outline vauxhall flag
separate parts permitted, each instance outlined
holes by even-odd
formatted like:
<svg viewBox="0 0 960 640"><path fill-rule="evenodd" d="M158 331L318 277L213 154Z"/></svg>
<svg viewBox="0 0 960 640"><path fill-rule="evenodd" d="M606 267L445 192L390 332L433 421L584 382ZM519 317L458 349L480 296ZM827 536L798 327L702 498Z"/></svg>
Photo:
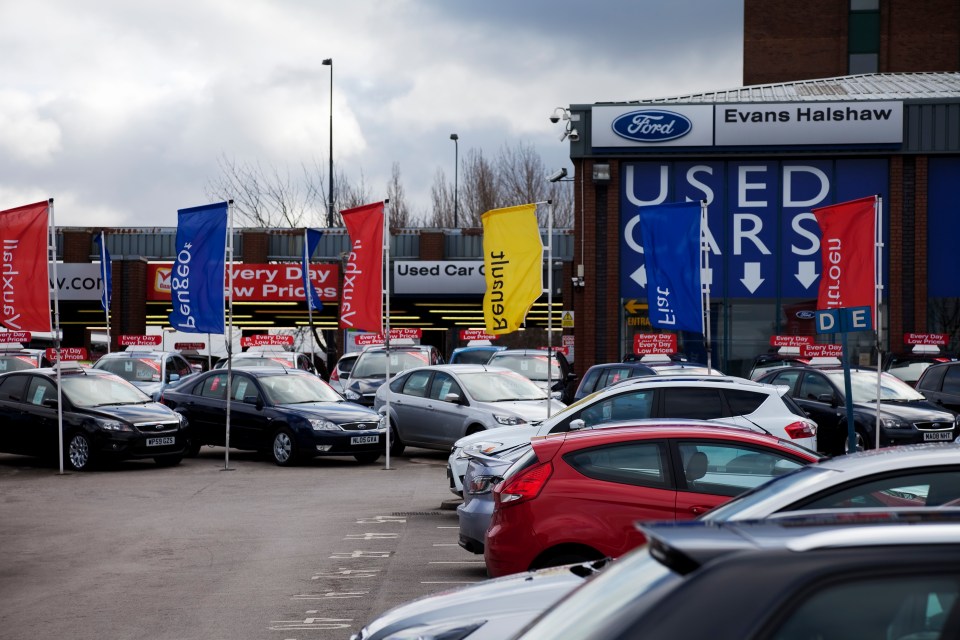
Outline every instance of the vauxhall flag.
<svg viewBox="0 0 960 640"><path fill-rule="evenodd" d="M112 294L112 261L109 252L107 251L104 232L102 232L94 238L98 246L98 252L100 256L100 270L101 282L103 287L100 300L102 308L105 312L109 311Z"/></svg>
<svg viewBox="0 0 960 640"><path fill-rule="evenodd" d="M316 229L307 228L305 232L304 252L302 260L302 273L305 299L310 310L318 311L323 308L322 302L310 278L310 273L309 268L311 255L315 252L321 238L322 232Z"/></svg>
<svg viewBox="0 0 960 640"><path fill-rule="evenodd" d="M383 333L383 278L384 202L379 202L347 210L340 211L349 234L351 247L344 273L339 327L346 329L357 329Z"/></svg>
<svg viewBox="0 0 960 640"><path fill-rule="evenodd" d="M49 275L48 234L49 203L45 201L0 212L0 253L2 257L2 304L0 308L0 322L11 331L26 331L51 332Z"/></svg>
<svg viewBox="0 0 960 640"><path fill-rule="evenodd" d="M510 333L518 329L532 306L543 292L543 246L536 217L536 205L529 204L488 211L481 216L483 228L483 247L486 289L483 302L485 325L488 333L495 335Z"/></svg>
<svg viewBox="0 0 960 640"><path fill-rule="evenodd" d="M179 210L176 240L176 256L171 272L171 299L173 310L170 316L171 325L177 330L190 333L206 333L223 334L225 326L224 297L226 236L228 219L228 202L213 204Z"/></svg>
<svg viewBox="0 0 960 640"><path fill-rule="evenodd" d="M701 279L701 220L702 208L700 202L683 202L644 207L640 211L640 224L647 279L647 292L650 320L653 327L664 329L682 330L703 333L703 301Z"/></svg>
<svg viewBox="0 0 960 640"><path fill-rule="evenodd" d="M865 306L874 308L874 325L876 320L875 310L877 277L876 258L877 199L875 195L812 210L821 231L822 275L818 294L817 309L822 310Z"/></svg>

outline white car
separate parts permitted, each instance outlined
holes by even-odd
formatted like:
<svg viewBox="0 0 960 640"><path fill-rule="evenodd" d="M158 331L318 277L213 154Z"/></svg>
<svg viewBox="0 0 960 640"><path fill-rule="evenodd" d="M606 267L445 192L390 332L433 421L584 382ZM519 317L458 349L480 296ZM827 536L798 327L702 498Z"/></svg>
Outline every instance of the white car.
<svg viewBox="0 0 960 640"><path fill-rule="evenodd" d="M595 427L609 423L652 418L696 419L758 427L775 436L812 450L817 450L816 423L787 395L788 387L763 384L732 376L678 375L674 376L648 376L629 379L583 398L545 421L517 427L503 427L467 436L455 442L448 460L447 471L451 492L462 496L462 482L468 462L468 452L476 452L496 456L498 452L529 440L535 436L578 429Z"/></svg>

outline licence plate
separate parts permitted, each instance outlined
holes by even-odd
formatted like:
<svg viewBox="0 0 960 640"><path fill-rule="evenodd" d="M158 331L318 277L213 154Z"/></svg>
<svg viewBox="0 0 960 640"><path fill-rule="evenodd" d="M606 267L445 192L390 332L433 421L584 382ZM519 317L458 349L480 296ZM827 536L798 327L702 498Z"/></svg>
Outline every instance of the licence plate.
<svg viewBox="0 0 960 640"><path fill-rule="evenodd" d="M375 444L379 442L379 438L378 434L373 436L363 436L351 437L350 442L351 445L369 444Z"/></svg>
<svg viewBox="0 0 960 640"><path fill-rule="evenodd" d="M953 439L953 431L945 431L943 432L924 432L923 437L924 441L949 441Z"/></svg>
<svg viewBox="0 0 960 640"><path fill-rule="evenodd" d="M146 446L154 446L175 445L175 437L161 437L159 438L150 438L146 439Z"/></svg>

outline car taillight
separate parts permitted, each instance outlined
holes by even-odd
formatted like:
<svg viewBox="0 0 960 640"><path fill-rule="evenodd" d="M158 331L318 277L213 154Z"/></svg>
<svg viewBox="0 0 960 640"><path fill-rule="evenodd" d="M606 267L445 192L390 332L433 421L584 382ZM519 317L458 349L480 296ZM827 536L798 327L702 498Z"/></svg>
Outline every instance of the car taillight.
<svg viewBox="0 0 960 640"><path fill-rule="evenodd" d="M332 372L330 378L331 381L339 381L339 371L337 367L335 367Z"/></svg>
<svg viewBox="0 0 960 640"><path fill-rule="evenodd" d="M798 421L790 424L784 428L788 436L792 439L808 438L816 436L816 426L803 422Z"/></svg>
<svg viewBox="0 0 960 640"><path fill-rule="evenodd" d="M502 506L517 504L537 497L548 479L552 473L552 465L550 461L530 468L518 475L496 486L494 490L495 499Z"/></svg>
<svg viewBox="0 0 960 640"><path fill-rule="evenodd" d="M502 481L502 476L482 475L480 476L472 477L466 488L469 495L479 495L489 493L498 482Z"/></svg>

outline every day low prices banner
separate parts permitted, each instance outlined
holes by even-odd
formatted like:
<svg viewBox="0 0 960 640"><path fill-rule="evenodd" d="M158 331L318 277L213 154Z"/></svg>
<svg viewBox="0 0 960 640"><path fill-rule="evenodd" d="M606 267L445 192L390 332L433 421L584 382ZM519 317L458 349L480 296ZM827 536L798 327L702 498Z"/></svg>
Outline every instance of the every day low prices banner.
<svg viewBox="0 0 960 640"><path fill-rule="evenodd" d="M233 272L233 289L234 301L281 301L304 302L302 268L301 264L243 264L228 265L228 269ZM336 301L338 297L339 266L335 264L311 264L309 269L311 281L322 301ZM150 263L148 267L148 282L147 301L166 301L171 299L171 277L172 263Z"/></svg>
<svg viewBox="0 0 960 640"><path fill-rule="evenodd" d="M620 218L620 297L646 299L647 278L639 220L642 207L674 202L707 200L709 225L704 234L710 246L709 267L701 275L705 285L709 283L712 297L752 298L817 298L822 272L820 231L812 209L878 194L888 201L888 163L884 159L761 160L685 162L653 161L626 163L621 167Z"/></svg>

